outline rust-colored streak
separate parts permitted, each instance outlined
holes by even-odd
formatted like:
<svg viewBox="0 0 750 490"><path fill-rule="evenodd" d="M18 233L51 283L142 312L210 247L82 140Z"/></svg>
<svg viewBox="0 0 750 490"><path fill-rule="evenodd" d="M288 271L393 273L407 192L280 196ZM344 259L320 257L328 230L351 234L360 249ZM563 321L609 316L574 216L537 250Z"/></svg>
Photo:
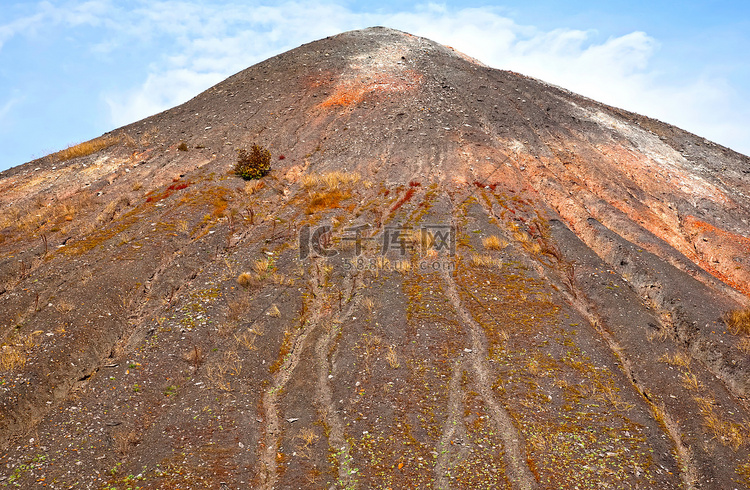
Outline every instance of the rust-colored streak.
<svg viewBox="0 0 750 490"><path fill-rule="evenodd" d="M319 105L320 108L327 108L337 106L351 106L359 103L368 95L374 93L403 93L414 89L421 83L422 75L414 71L405 71L400 74L380 73L367 77L358 77L354 79L340 82L336 87L334 93Z"/></svg>
<svg viewBox="0 0 750 490"><path fill-rule="evenodd" d="M750 295L750 273L748 269L748 260L750 256L750 238L745 237L716 227L693 216L687 216L682 225L693 243L698 256L699 264L708 272L747 295Z"/></svg>

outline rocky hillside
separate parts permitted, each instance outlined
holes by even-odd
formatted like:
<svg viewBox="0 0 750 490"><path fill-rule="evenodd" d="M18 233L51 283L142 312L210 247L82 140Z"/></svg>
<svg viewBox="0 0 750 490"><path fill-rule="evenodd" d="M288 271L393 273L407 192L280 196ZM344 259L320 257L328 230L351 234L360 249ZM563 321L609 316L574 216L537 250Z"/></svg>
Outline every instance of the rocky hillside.
<svg viewBox="0 0 750 490"><path fill-rule="evenodd" d="M666 124L604 105L523 75L492 69L445 46L390 29L374 28L343 34L305 45L240 72L182 105L82 144L0 174L0 486L31 488L701 488L750 488L750 320L744 316L750 291L750 158ZM238 151L257 143L272 151L272 173L248 183L233 174Z"/></svg>

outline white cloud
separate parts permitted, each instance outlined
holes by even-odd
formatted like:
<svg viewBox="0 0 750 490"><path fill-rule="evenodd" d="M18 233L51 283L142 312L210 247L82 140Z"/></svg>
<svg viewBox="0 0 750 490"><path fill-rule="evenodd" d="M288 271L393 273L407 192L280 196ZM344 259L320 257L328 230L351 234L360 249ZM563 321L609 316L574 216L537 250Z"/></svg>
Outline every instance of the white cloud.
<svg viewBox="0 0 750 490"><path fill-rule="evenodd" d="M43 1L37 4L35 13L14 20L5 24L0 25L0 50L7 41L16 36L21 35L36 36L45 34L45 28L50 26L63 25L70 27L76 27L84 25L97 25L108 24L113 27L113 20L110 16L114 10L107 0L92 0L78 4L68 4L58 7L47 1Z"/></svg>
<svg viewBox="0 0 750 490"><path fill-rule="evenodd" d="M112 122L118 127L135 121L190 99L205 89L221 81L223 76L213 73L199 73L186 69L174 69L163 72L150 74L145 82L139 87L132 91L112 96L105 96L105 100L110 107Z"/></svg>
<svg viewBox="0 0 750 490"><path fill-rule="evenodd" d="M0 126L7 125L10 119L9 115L14 106L23 101L24 96L13 96L3 104L0 108Z"/></svg>

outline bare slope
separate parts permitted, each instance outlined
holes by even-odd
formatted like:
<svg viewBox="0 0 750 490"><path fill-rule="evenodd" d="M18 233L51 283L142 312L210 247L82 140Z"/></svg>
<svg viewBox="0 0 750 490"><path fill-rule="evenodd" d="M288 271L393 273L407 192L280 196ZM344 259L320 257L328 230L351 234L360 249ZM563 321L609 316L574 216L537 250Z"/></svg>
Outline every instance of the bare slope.
<svg viewBox="0 0 750 490"><path fill-rule="evenodd" d="M253 66L180 106L118 130L67 155L58 154L0 173L0 472L0 485L64 487L231 488L737 488L750 486L749 340L729 333L721 314L747 305L749 289L749 158L662 123L603 105L515 73L491 69L444 46L390 29L374 28L316 41ZM257 186L231 175L237 148L266 145L274 154L273 172ZM330 226L319 242L336 256L315 255L315 231Z"/></svg>

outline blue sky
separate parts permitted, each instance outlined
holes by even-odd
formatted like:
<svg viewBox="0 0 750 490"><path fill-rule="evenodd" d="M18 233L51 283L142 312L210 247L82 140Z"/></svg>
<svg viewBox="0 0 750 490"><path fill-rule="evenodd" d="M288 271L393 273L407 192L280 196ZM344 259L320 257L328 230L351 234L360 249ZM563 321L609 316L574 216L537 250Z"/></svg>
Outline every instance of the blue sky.
<svg viewBox="0 0 750 490"><path fill-rule="evenodd" d="M408 4L389 0L374 2L348 0L270 2L151 0L111 0L20 2L0 0L0 171L87 139L186 101L208 87L257 62L310 41L347 30L382 24L448 44L496 68L509 69L542 79L607 103L660 119L750 155L750 25L750 1L516 1L456 1Z"/></svg>

